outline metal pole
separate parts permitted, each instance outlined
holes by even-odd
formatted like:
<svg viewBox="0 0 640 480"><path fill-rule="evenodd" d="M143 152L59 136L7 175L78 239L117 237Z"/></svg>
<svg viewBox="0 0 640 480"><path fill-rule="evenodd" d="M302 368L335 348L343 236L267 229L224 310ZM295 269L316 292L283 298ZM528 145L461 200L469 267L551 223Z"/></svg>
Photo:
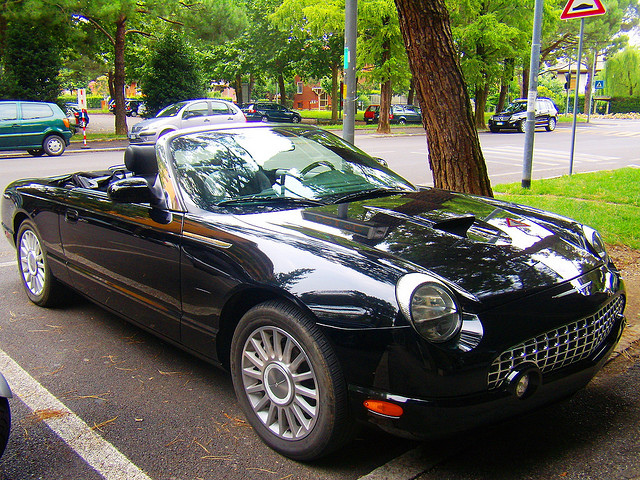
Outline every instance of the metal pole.
<svg viewBox="0 0 640 480"><path fill-rule="evenodd" d="M523 166L522 181L521 186L528 189L531 185L532 162L533 158L533 150L535 127L535 109L537 97L537 92L540 52L540 43L543 12L543 0L535 0L535 7L530 64L529 87L527 107L527 112L525 132L525 140Z"/></svg>
<svg viewBox="0 0 640 480"><path fill-rule="evenodd" d="M569 110L569 103L570 93L571 87L570 89L571 77L571 63L572 61L570 56L569 55L568 72L569 78L567 91L566 96L566 105L565 114L567 114L568 116Z"/></svg>
<svg viewBox="0 0 640 480"><path fill-rule="evenodd" d="M350 143L354 143L354 133L356 109L356 49L357 27L357 0L346 0L345 5L345 36L344 59L344 72L346 87L346 95L344 99L343 132L342 137Z"/></svg>
<svg viewBox="0 0 640 480"><path fill-rule="evenodd" d="M582 49L584 30L584 25L585 19L581 18L578 55L575 92L574 98L572 131L570 153L569 175L572 175L573 171L575 140L576 130L577 110L577 106L579 93L580 77L581 71Z"/></svg>
<svg viewBox="0 0 640 480"><path fill-rule="evenodd" d="M595 50L591 73L590 77L591 79L591 83L592 87L590 88L589 105L588 113L587 118L587 122L589 124L592 111L592 107L594 103L595 90L593 87L595 82L596 68L596 64L597 60L598 52L599 51Z"/></svg>

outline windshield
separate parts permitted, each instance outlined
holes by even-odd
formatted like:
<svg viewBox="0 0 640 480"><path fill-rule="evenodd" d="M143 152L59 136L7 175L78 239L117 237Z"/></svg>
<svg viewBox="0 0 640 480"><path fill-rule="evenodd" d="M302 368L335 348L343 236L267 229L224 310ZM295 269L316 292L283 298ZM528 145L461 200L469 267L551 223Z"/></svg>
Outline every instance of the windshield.
<svg viewBox="0 0 640 480"><path fill-rule="evenodd" d="M298 127L244 128L201 132L182 135L171 140L170 146L178 181L183 191L194 204L203 209L217 209L231 205L254 205L279 203L283 205L314 204L328 204L367 195L382 195L391 192L415 191L411 184L363 152L334 135L314 127Z"/></svg>
<svg viewBox="0 0 640 480"><path fill-rule="evenodd" d="M162 110L156 114L156 117L173 117L177 115L177 113L189 102L180 102L170 105Z"/></svg>
<svg viewBox="0 0 640 480"><path fill-rule="evenodd" d="M508 113L517 113L521 112L526 111L527 107L527 102L525 101L521 101L523 102L513 102L508 105L503 112Z"/></svg>

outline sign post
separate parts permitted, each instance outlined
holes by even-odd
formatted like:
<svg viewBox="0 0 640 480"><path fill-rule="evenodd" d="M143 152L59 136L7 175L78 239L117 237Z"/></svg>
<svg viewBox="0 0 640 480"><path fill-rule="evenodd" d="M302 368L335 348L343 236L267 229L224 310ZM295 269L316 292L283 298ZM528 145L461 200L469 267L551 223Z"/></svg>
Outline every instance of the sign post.
<svg viewBox="0 0 640 480"><path fill-rule="evenodd" d="M581 20L578 55L576 74L576 81L573 110L573 117L569 171L570 176L573 172L577 111L577 106L579 94L579 87L581 72L581 61L584 30L584 21L585 17L606 14L605 8L600 0L569 0L564 9L560 17L563 20L578 18L582 19Z"/></svg>

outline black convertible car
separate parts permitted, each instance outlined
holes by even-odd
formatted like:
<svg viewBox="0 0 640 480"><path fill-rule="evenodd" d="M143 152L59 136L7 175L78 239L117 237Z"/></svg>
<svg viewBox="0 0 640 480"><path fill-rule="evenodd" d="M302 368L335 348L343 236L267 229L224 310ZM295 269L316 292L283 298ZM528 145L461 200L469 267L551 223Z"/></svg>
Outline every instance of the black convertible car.
<svg viewBox="0 0 640 480"><path fill-rule="evenodd" d="M175 132L160 139L156 146L130 146L125 153L125 165L104 171L16 181L6 187L2 207L2 225L8 240L16 246L20 273L27 296L37 305L48 306L62 299L68 286L126 319L231 372L238 400L254 430L269 446L290 457L305 461L323 456L350 440L357 422L369 422L389 432L421 438L439 436L521 413L570 395L588 383L611 353L624 328L625 286L596 231L572 220L523 206L441 190L416 188L373 158L326 131L308 126L229 125Z"/></svg>

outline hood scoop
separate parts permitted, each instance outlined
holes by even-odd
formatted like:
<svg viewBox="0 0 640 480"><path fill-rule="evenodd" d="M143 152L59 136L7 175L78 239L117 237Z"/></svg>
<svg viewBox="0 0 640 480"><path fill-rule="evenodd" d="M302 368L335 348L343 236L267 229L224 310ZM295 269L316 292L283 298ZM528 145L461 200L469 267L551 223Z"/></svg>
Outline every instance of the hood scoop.
<svg viewBox="0 0 640 480"><path fill-rule="evenodd" d="M431 212L431 215L421 215L415 216L389 209L365 205L364 208L373 213L424 225L436 230L438 230L463 238L467 238L467 233L476 221L475 215L459 215L446 212Z"/></svg>

